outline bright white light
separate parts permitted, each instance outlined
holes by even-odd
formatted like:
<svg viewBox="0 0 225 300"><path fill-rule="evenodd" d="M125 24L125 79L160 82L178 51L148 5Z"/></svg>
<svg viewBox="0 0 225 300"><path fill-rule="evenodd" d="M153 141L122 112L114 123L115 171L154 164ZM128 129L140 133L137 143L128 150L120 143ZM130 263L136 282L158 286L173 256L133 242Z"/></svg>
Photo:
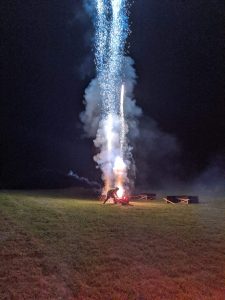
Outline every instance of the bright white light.
<svg viewBox="0 0 225 300"><path fill-rule="evenodd" d="M97 72L97 76L99 87L101 112L100 127L103 123L103 129L99 137L100 145L99 143L100 152L98 156L103 174L103 179L105 182L105 190L111 186L116 185L120 188L119 192L122 197L123 191L123 187L128 183L127 172L127 167L125 163L128 159L127 155L126 124L124 109L124 85L121 86L123 72L124 54L125 43L128 33L128 18L127 13L126 0L95 0L97 14L95 22L96 29L95 50L95 59Z"/></svg>
<svg viewBox="0 0 225 300"><path fill-rule="evenodd" d="M120 146L121 154L123 157L123 150L125 142L125 125L124 108L124 85L123 83L121 87L120 104L120 114L121 124L120 141Z"/></svg>
<svg viewBox="0 0 225 300"><path fill-rule="evenodd" d="M117 194L119 198L122 198L124 194L124 190L122 186L119 185L118 188L119 186L119 191L118 189Z"/></svg>
<svg viewBox="0 0 225 300"><path fill-rule="evenodd" d="M103 0L98 0L97 3L97 7L98 13L101 13L99 14L103 13L104 9L104 4Z"/></svg>
<svg viewBox="0 0 225 300"><path fill-rule="evenodd" d="M126 170L126 165L123 160L120 156L117 156L115 159L114 165L113 169L115 174L123 174Z"/></svg>
<svg viewBox="0 0 225 300"><path fill-rule="evenodd" d="M120 105L121 114L124 118L124 107L123 109L124 101L124 84L122 84L121 89Z"/></svg>
<svg viewBox="0 0 225 300"><path fill-rule="evenodd" d="M121 0L112 0L112 7L114 16L117 16L120 10L121 6Z"/></svg>
<svg viewBox="0 0 225 300"><path fill-rule="evenodd" d="M112 150L113 134L113 116L111 115L109 115L106 121L105 126L105 131L107 142L107 147L108 151L111 151Z"/></svg>

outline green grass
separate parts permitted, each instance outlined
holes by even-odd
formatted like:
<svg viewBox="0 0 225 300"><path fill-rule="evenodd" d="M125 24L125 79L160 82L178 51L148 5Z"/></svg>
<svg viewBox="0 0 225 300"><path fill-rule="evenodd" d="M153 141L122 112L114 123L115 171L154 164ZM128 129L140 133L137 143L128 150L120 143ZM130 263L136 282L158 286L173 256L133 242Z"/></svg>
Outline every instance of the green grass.
<svg viewBox="0 0 225 300"><path fill-rule="evenodd" d="M0 299L107 299L137 299L141 300L146 299L225 299L225 202L216 199L209 202L196 205L170 205L160 201L140 203L133 203L133 206L103 205L97 200L77 199L70 194L56 192L39 191L35 192L1 192L0 197L0 256L1 260L0 277Z"/></svg>

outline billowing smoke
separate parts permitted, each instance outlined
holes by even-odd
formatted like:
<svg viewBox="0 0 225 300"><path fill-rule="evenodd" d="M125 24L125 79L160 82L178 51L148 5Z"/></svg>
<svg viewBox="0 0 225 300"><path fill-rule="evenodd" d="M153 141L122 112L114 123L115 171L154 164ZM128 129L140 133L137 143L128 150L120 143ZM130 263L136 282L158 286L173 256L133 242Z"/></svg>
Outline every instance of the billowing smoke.
<svg viewBox="0 0 225 300"><path fill-rule="evenodd" d="M134 89L137 79L132 58L125 55L124 46L129 31L126 7L126 0L85 0L84 4L85 10L92 19L95 29L95 39L91 38L95 45L96 78L92 80L86 89L84 98L85 110L80 116L87 137L92 138L99 152L93 157L102 172L102 178L105 184L105 188L118 183L122 178L122 184L131 189L136 175L136 182L140 191L163 190L176 190L182 193L200 190L220 191L224 178L221 174L221 169L218 164L211 166L196 179L191 182L181 182L179 178L183 176L182 168L179 160L180 150L179 144L175 137L162 131L154 120L144 115L141 108L137 106L133 94Z"/></svg>
<svg viewBox="0 0 225 300"><path fill-rule="evenodd" d="M95 55L97 75L90 83L86 89L84 98L85 110L80 117L83 124L87 137L93 138L95 146L99 149L99 153L93 157L102 172L102 178L105 184L105 189L112 185L118 185L123 188L131 189L134 183L136 167L134 160L134 153L137 160L140 174L139 178L142 186L147 184L146 178L150 168L152 175L151 182L159 175L155 172L157 168L162 170L161 175L167 173L166 169L177 154L178 150L177 144L174 138L167 134L162 133L151 119L143 118L141 108L137 106L133 94L134 89L136 82L136 75L134 67L134 61L130 57L125 55L124 51L125 41L128 34L128 29L126 5L124 0L109 0L107 1L100 0L96 1L85 1L85 9L92 18L95 28ZM162 160L165 160L163 167Z"/></svg>
<svg viewBox="0 0 225 300"><path fill-rule="evenodd" d="M66 175L69 177L75 178L76 179L82 183L84 183L89 186L92 187L96 188L100 188L100 184L99 183L95 181L91 181L87 178L79 176L79 175L72 170L69 170L68 174Z"/></svg>
<svg viewBox="0 0 225 300"><path fill-rule="evenodd" d="M143 115L139 123L139 134L135 137L134 150L134 155L138 171L136 183L139 189L147 191L163 189L167 189L169 187L177 187L180 183L180 173L181 169L180 162L180 146L176 138L172 135L161 130L156 122L149 117Z"/></svg>
<svg viewBox="0 0 225 300"><path fill-rule="evenodd" d="M118 177L121 176L126 177L126 183L132 188L135 175L135 165L132 156L132 147L130 146L139 135L138 124L138 118L142 115L142 111L136 104L133 94L134 87L136 83L136 76L134 66L134 62L130 57L124 56L122 69L123 77L123 83L126 89L124 96L124 113L126 116L126 121L124 125L124 133L126 137L123 141L124 145L122 145L126 152L124 167L121 158L121 120L120 115L113 115L113 117L101 118L101 106L99 103L99 99L101 99L99 82L97 78L93 79L85 91L84 104L85 102L85 111L81 113L80 118L84 125L84 129L87 137L94 138L94 143L96 147L100 149L100 151L94 158L103 173L102 178L105 182L109 178L109 182L113 182L113 178L118 164ZM108 151L108 143L110 138L112 143L111 151ZM123 171L123 167L126 168L126 173ZM111 167L112 160L115 164Z"/></svg>
<svg viewBox="0 0 225 300"><path fill-rule="evenodd" d="M85 103L86 109L81 115L81 120L84 124L84 129L88 137L94 138L94 144L99 151L93 158L102 171L102 177L106 190L113 185L119 186L121 193L125 189L129 189L132 184L131 175L134 175L135 167L132 156L132 150L129 137L137 135L137 119L141 114L141 109L137 107L133 98L133 89L136 81L136 77L133 65L133 60L129 57L125 56L125 43L129 32L127 6L127 0L96 0L95 2L91 1L85 1L84 6L89 15L92 17L95 30L95 39L94 46L95 52L96 78L92 80L85 92Z"/></svg>
<svg viewBox="0 0 225 300"><path fill-rule="evenodd" d="M136 101L134 98L134 89L136 82L136 75L134 67L134 62L132 58L127 56L123 58L124 60L123 71L124 77L123 82L126 88L126 91L124 103L124 111L125 111L131 138L136 138L139 134L138 125L138 119L142 114L141 108L136 105ZM98 79L94 78L90 83L86 89L84 97L85 111L80 114L80 118L84 125L84 129L87 137L95 138L99 127L99 123L101 118L101 107L99 101L100 97L100 89Z"/></svg>
<svg viewBox="0 0 225 300"><path fill-rule="evenodd" d="M224 199L225 191L225 183L224 185L225 177L225 159L223 156L219 155L219 156L213 158L210 162L208 166L204 169L200 175L195 178L194 179L192 183L191 181L191 190L202 195L204 197L205 197L209 196L211 200L215 200L216 198L214 197L221 197L221 195Z"/></svg>

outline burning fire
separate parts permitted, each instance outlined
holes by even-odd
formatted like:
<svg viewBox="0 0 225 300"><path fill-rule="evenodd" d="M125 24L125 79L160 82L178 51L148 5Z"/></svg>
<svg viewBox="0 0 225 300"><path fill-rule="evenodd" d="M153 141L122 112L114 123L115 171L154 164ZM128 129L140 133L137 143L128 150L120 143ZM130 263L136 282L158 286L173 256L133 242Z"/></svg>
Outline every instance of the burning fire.
<svg viewBox="0 0 225 300"><path fill-rule="evenodd" d="M116 176L123 175L126 171L126 165L123 160L120 156L117 156L115 160L114 166L113 169L114 173Z"/></svg>
<svg viewBox="0 0 225 300"><path fill-rule="evenodd" d="M124 194L124 187L123 189L122 185L120 185L122 186L118 185L119 190L118 190L117 194L119 198L122 198Z"/></svg>
<svg viewBox="0 0 225 300"><path fill-rule="evenodd" d="M116 181L116 187L117 185L119 189L117 193L117 194L120 199L124 194L124 187L123 189L124 180L126 173L126 165L122 158L119 156L117 156L115 160L114 166L113 170L115 175Z"/></svg>
<svg viewBox="0 0 225 300"><path fill-rule="evenodd" d="M86 109L84 113L81 117L82 121L85 125L85 130L90 137L95 135L94 144L99 151L94 157L94 161L96 161L102 172L102 180L104 183L103 192L105 195L109 189L116 186L119 187L118 196L121 197L127 192L131 181L129 179L129 169L133 170L132 147L129 146L129 141L128 137L129 125L140 115L141 111L135 104L135 102L132 98L132 92L136 77L133 65L133 60L127 56L125 49L126 44L126 40L130 31L128 21L129 11L129 1L121 0L97 0L95 1L89 1L94 3L93 18L95 29L95 39L94 43L96 72L96 77L87 88L85 92L85 99Z"/></svg>
<svg viewBox="0 0 225 300"><path fill-rule="evenodd" d="M104 121L104 135L106 139L106 143L105 154L107 157L107 163L104 168L103 172L104 176L104 187L103 192L106 194L111 185L115 185L119 187L118 196L120 199L124 194L124 185L128 181L127 176L127 167L124 160L126 147L127 143L126 138L126 124L124 110L124 102L125 88L123 83L121 87L120 98L120 107L119 114L115 114L111 113L107 115ZM116 155L117 152L120 155Z"/></svg>

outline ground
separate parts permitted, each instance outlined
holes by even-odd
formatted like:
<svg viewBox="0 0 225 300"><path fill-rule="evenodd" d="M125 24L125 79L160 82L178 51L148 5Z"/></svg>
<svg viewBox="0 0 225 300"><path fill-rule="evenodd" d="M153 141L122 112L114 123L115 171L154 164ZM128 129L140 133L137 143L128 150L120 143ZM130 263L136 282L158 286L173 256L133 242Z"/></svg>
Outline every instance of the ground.
<svg viewBox="0 0 225 300"><path fill-rule="evenodd" d="M145 300L152 299L179 300L225 299L225 199L213 199L193 205L176 205L166 204L161 200L139 203L133 203L133 206L108 205L102 205L98 200L77 198L71 194L53 191L19 192L5 192L0 192L0 299L36 299L40 300L57 299L69 299L123 300L130 299Z"/></svg>

